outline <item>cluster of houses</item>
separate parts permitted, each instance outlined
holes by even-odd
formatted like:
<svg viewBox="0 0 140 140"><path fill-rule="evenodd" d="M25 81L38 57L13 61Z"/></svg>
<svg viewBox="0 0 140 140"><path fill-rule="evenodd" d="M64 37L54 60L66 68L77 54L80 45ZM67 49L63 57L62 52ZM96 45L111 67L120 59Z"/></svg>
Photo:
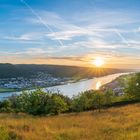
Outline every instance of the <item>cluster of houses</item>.
<svg viewBox="0 0 140 140"><path fill-rule="evenodd" d="M114 92L116 96L122 96L124 93L124 86L121 86L121 85L118 79L115 80L107 84L102 87L102 90L107 91L109 89L110 89Z"/></svg>
<svg viewBox="0 0 140 140"><path fill-rule="evenodd" d="M19 77L17 78L12 78L0 79L0 88L16 89L25 89L35 87L43 87L52 86L56 85L63 84L69 80L72 80L69 78L63 78L57 77L59 78L54 77L49 74L43 73L44 72L40 72L30 78Z"/></svg>

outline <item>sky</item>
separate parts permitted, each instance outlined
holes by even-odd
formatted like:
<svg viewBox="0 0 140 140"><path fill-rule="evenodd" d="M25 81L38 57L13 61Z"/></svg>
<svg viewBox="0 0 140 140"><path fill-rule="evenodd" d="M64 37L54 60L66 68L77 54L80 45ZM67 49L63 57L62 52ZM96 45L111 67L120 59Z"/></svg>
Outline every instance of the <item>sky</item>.
<svg viewBox="0 0 140 140"><path fill-rule="evenodd" d="M98 57L104 59L105 63L104 67L117 68L140 68L140 0L0 0L0 63L27 64L52 64L65 65L88 66L92 66L92 62Z"/></svg>

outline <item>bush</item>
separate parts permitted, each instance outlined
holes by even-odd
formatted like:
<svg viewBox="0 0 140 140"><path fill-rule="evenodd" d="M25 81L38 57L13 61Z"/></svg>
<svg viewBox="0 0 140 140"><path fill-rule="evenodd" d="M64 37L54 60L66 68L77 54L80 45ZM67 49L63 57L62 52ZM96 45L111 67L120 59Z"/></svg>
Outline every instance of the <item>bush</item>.
<svg viewBox="0 0 140 140"><path fill-rule="evenodd" d="M108 90L104 93L104 105L111 105L115 99L116 98L113 91L110 89Z"/></svg>
<svg viewBox="0 0 140 140"><path fill-rule="evenodd" d="M13 109L11 108L12 104L9 100L5 100L1 102L0 103L0 112L5 112L10 113L8 112L13 112Z"/></svg>
<svg viewBox="0 0 140 140"><path fill-rule="evenodd" d="M128 81L127 86L125 90L127 94L130 99L140 99L140 73L136 73L138 74L134 74L133 77L132 75Z"/></svg>
<svg viewBox="0 0 140 140"><path fill-rule="evenodd" d="M90 91L83 92L76 96L71 99L68 97L58 93L55 93L45 92L40 89L35 90L37 91L24 92L21 94L17 96L15 95L11 97L7 100L0 102L0 112L14 112L16 113L21 112L30 114L35 115L56 115L60 113L71 112L79 112L89 110L93 110L98 109L100 112L101 108L109 106L113 104L114 102L121 101L123 102L125 98L123 97L122 99L122 97L118 100L119 97L116 97L111 89L105 92L99 91L90 90ZM127 89L131 89L132 83L128 86L131 86ZM139 88L136 89L139 91ZM136 81L138 82L138 78Z"/></svg>
<svg viewBox="0 0 140 140"><path fill-rule="evenodd" d="M64 99L59 96L55 95L52 95L50 99L49 101L48 99L48 102L45 106L45 112L50 112L48 113L56 115L62 112L66 112L64 111L68 110L68 108L67 104L64 100Z"/></svg>
<svg viewBox="0 0 140 140"><path fill-rule="evenodd" d="M18 96L13 96L7 101L11 103L10 107L16 112L23 112L35 115L50 114L58 114L62 112L64 112L68 110L68 106L66 100L66 99L68 100L69 99L65 97L58 94L53 94L46 92L43 91L39 89L35 90L37 91L29 92L24 92ZM5 109L5 106L8 107L8 105L3 106Z"/></svg>
<svg viewBox="0 0 140 140"><path fill-rule="evenodd" d="M95 91L92 90L84 92L73 98L72 105L72 110L78 112L80 112L85 110L98 109L100 110L101 108L104 104L104 93L103 93L100 91Z"/></svg>

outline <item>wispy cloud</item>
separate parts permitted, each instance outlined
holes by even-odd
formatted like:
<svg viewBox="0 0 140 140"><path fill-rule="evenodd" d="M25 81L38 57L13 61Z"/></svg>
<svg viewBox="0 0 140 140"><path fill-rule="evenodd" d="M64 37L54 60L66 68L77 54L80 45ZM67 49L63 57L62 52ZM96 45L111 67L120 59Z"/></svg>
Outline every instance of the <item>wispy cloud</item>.
<svg viewBox="0 0 140 140"><path fill-rule="evenodd" d="M22 41L31 41L42 40L43 38L44 36L45 38L45 34L40 32L34 32L30 33L26 33L19 36L12 36L14 35L10 36L8 36L2 37L5 39L9 40Z"/></svg>
<svg viewBox="0 0 140 140"><path fill-rule="evenodd" d="M111 34L117 34L124 43L126 43L127 46L128 44L127 39L120 33L127 32L132 32L134 31L123 30L120 28L121 26L130 24L140 21L138 20L133 18L133 16L128 14L124 14L124 11L113 12L107 11L103 11L95 13L95 15L92 13L88 13L80 14L74 17L72 21L73 22L79 22L80 26L77 25L73 23L71 23L67 21L62 18L57 14L44 11L43 11L41 12L40 13L40 17L41 16L44 22L45 22L55 30L53 33L48 33L47 36L51 38L53 40L61 39L64 40L71 40L75 37L80 36L87 36L85 37L92 36L100 36L106 32L110 33ZM42 24L36 19L29 19L29 21L35 24Z"/></svg>
<svg viewBox="0 0 140 140"><path fill-rule="evenodd" d="M119 9L115 10L110 8L106 8L94 7L95 11L91 9L85 10L81 13L79 10L66 13L57 11L59 9L52 11L48 11L44 8L40 8L36 9L38 7L33 7L26 2L26 0L21 0L24 8L24 15L21 22L16 21L19 27L13 27L17 30L10 35L10 31L2 36L0 36L0 40L3 46L8 44L8 48L10 46L8 43L12 43L13 50L9 49L7 53L0 52L3 56L12 57L12 59L21 58L25 57L29 59L35 59L44 60L43 63L47 59L55 60L59 60L61 59L69 61L71 60L77 62L86 61L88 62L92 57L99 55L103 56L108 59L119 58L123 58L125 59L132 58L133 61L135 56L139 58L138 53L140 49L139 45L140 45L139 39L140 37L140 26L139 13L134 9ZM15 44L17 48L22 46L22 49L13 49ZM87 57L88 54L91 57ZM5 41L4 43L1 41ZM55 47L60 46L62 47Z"/></svg>
<svg viewBox="0 0 140 140"><path fill-rule="evenodd" d="M22 4L23 3L31 12L40 22L41 24L42 22L42 26L43 25L52 33L54 33L53 29L48 25L48 23L43 20L41 16L39 16L39 15L28 3L24 0L20 0ZM59 39L57 39L58 43L62 46L63 46L63 42Z"/></svg>

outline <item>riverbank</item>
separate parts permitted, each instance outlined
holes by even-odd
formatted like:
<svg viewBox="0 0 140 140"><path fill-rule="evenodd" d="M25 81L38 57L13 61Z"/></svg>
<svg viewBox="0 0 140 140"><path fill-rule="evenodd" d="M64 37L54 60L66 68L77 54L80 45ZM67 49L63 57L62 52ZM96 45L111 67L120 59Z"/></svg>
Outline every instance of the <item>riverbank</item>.
<svg viewBox="0 0 140 140"><path fill-rule="evenodd" d="M72 97L77 95L82 92L89 90L96 90L98 85L99 85L100 82L100 86L104 85L111 82L112 81L118 77L122 75L124 75L127 73L116 73L118 74L114 74L101 77L97 78L90 79L86 80L82 80L78 82L66 84L65 85L61 85L45 88L42 89L46 92L49 91L47 90L54 92L52 93L56 92L57 93L58 91L64 95L65 95L71 98ZM20 92L3 92L5 93L0 93L0 100L7 98L12 95L15 94L19 95L20 94L22 93Z"/></svg>
<svg viewBox="0 0 140 140"><path fill-rule="evenodd" d="M127 84L130 78L132 77L133 73L129 73L129 74L122 75L118 77L112 81L100 87L101 90L106 91L110 89L117 95L120 96L124 94L124 90L127 86Z"/></svg>
<svg viewBox="0 0 140 140"><path fill-rule="evenodd" d="M23 91L32 90L39 88L44 89L42 88L46 88L58 86L70 84L83 81L88 80L90 80L88 78L84 79L86 78L82 79L75 79L63 82L61 84L57 84L50 86L43 86L37 87L25 88L21 89L11 88L0 88L0 93L13 92L19 92ZM91 79L92 79L92 78L91 77Z"/></svg>
<svg viewBox="0 0 140 140"><path fill-rule="evenodd" d="M114 75L122 75L126 73L117 73L115 74L108 75L100 77L83 78L75 78L77 79L74 78L71 80L66 81L61 83L62 84L56 84L51 86L47 86L33 87L20 89L14 88L0 88L0 93L4 93L9 92L7 93L12 92L10 93L15 92L19 92L23 91L32 90L39 88L43 89L52 88L50 89L55 88L62 86L69 85L69 84L73 84L86 81L91 80L93 80L95 78L95 79L99 79L103 77L106 77Z"/></svg>
<svg viewBox="0 0 140 140"><path fill-rule="evenodd" d="M15 89L2 88L0 88L0 93L13 92L19 91Z"/></svg>

